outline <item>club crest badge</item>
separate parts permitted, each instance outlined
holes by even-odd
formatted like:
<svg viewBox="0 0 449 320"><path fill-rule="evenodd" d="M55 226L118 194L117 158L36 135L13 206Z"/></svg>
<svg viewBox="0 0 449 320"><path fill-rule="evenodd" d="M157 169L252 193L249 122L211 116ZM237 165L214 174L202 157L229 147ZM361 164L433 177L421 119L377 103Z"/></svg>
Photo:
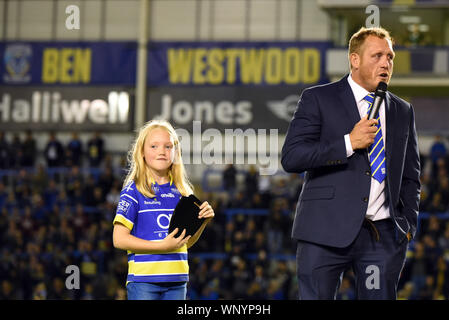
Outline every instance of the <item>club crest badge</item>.
<svg viewBox="0 0 449 320"><path fill-rule="evenodd" d="M4 63L5 71L3 75L3 81L6 83L27 83L31 81L31 75L30 73L31 67L32 49L30 45L20 44L13 44L6 46L4 54Z"/></svg>

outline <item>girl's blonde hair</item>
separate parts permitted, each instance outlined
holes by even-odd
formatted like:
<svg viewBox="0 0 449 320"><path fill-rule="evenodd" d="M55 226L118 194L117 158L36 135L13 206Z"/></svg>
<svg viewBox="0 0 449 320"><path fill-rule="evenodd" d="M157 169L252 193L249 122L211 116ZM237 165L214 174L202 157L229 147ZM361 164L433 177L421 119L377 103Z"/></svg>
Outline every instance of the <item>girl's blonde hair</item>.
<svg viewBox="0 0 449 320"><path fill-rule="evenodd" d="M138 130L137 136L128 154L128 162L130 166L128 173L125 179L123 188L134 180L137 190L145 196L151 198L155 197L155 193L152 187L154 180L148 168L144 158L144 145L146 140L154 129L161 129L166 130L174 142L174 160L172 164L169 168L168 174L172 184L173 182L182 196L187 196L193 193L193 185L189 182L182 159L179 138L172 125L168 122L164 120L150 120Z"/></svg>

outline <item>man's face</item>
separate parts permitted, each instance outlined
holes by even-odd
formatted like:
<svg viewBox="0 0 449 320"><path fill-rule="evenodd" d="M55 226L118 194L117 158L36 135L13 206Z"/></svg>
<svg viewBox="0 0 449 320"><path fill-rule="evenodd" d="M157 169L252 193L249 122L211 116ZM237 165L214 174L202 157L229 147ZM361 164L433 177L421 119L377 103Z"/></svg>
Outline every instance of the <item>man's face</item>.
<svg viewBox="0 0 449 320"><path fill-rule="evenodd" d="M352 77L356 82L367 90L371 92L375 91L378 83L382 81L388 84L391 78L393 70L393 61L395 54L393 50L391 42L389 40L383 39L370 35L365 40L360 49L360 53L352 53L350 57L352 66Z"/></svg>

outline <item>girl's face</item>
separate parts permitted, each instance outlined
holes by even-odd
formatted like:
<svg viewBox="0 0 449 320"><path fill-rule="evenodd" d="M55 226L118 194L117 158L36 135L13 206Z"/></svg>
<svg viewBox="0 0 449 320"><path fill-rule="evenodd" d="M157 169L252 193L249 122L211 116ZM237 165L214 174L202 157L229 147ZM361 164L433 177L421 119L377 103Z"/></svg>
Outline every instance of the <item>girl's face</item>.
<svg viewBox="0 0 449 320"><path fill-rule="evenodd" d="M167 131L161 128L157 128L152 130L151 130L145 141L144 146L144 156L145 162L150 169L159 175L166 175L170 166L171 166L174 160L175 152L174 143L173 139Z"/></svg>

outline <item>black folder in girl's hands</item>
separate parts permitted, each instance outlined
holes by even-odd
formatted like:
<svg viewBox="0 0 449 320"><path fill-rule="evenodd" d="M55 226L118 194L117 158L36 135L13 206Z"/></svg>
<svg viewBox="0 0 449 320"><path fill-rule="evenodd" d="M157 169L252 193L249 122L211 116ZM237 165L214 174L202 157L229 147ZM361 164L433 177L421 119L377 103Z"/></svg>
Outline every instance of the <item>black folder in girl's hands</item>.
<svg viewBox="0 0 449 320"><path fill-rule="evenodd" d="M178 233L177 231L176 237L180 235L185 228L186 230L185 236L189 235L193 236L200 227L205 220L206 219L199 219L198 215L200 211L200 207L202 202L192 194L187 197L182 196L180 200L175 208L169 224L169 233L171 233L174 229L178 228Z"/></svg>

